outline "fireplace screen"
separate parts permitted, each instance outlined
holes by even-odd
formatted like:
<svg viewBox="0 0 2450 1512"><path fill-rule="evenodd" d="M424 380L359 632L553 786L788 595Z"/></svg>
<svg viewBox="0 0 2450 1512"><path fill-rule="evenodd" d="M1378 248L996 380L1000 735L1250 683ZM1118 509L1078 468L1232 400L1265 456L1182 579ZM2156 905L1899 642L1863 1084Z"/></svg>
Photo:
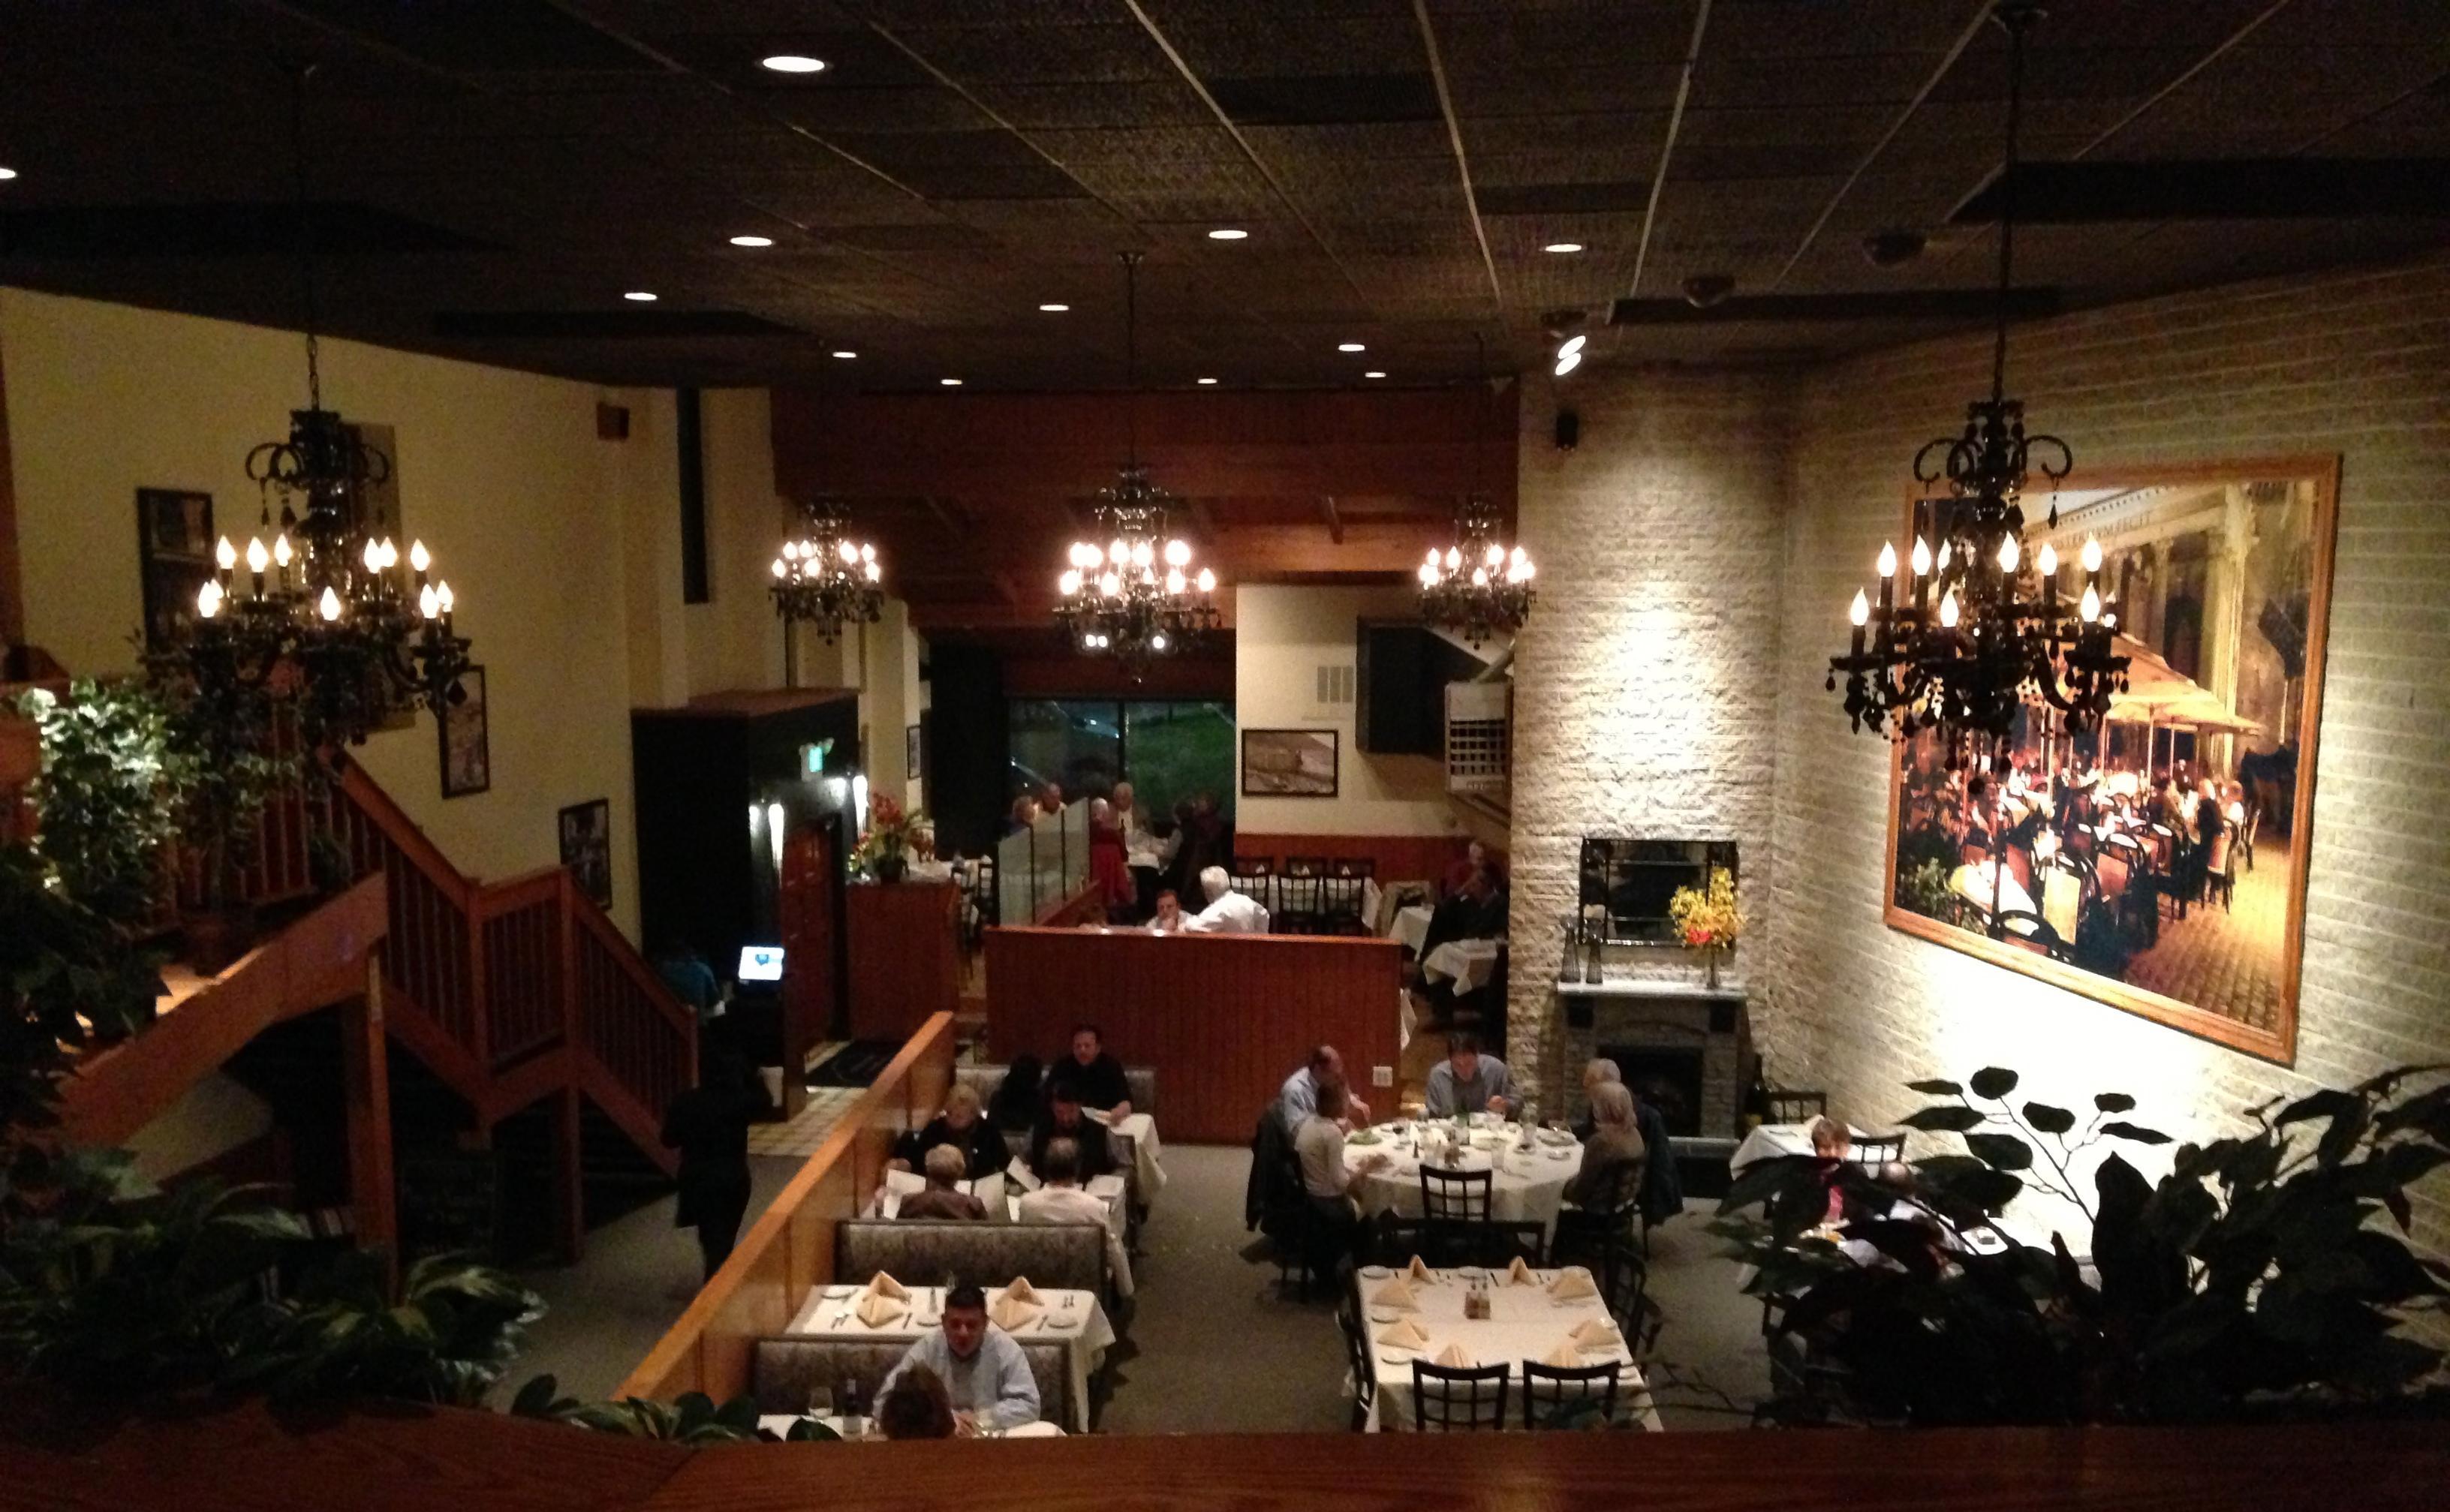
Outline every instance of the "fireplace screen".
<svg viewBox="0 0 2450 1512"><path fill-rule="evenodd" d="M1585 838L1582 845L1580 897L1584 920L1599 923L1610 943L1669 943L1675 940L1668 905L1673 894L1681 887L1706 889L1713 872L1723 871L1733 879L1737 870L1737 846L1734 842L1668 840Z"/></svg>
<svg viewBox="0 0 2450 1512"><path fill-rule="evenodd" d="M1602 1045L1597 1054L1618 1065L1622 1080L1640 1100L1658 1108L1671 1135L1689 1138L1700 1135L1704 1056L1700 1048L1621 1045Z"/></svg>

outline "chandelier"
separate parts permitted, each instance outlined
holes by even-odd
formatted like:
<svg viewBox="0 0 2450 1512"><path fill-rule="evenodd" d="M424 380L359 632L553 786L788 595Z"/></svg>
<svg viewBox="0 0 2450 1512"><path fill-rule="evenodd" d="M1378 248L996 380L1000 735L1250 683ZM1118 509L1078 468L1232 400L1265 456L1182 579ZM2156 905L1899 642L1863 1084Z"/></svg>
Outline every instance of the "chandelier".
<svg viewBox="0 0 2450 1512"><path fill-rule="evenodd" d="M2088 539L2080 555L2082 593L2063 593L2057 553L2048 542L2029 557L2023 549L2022 494L2035 470L2054 488L2072 468L2072 452L2062 439L2025 430L2022 403L2004 395L2016 157L2026 33L2040 12L2029 0L2004 0L1993 16L2010 34L2010 72L1991 395L1969 405L1964 433L1929 441L1915 456L1915 475L1925 486L1946 483L1946 493L1920 503L1902 591L1894 541L1880 550L1876 602L1859 590L1852 602L1850 651L1831 658L1830 689L1846 674L1844 708L1857 732L1866 726L1900 741L1927 728L1939 732L1954 766L1973 739L2006 740L2022 708L2045 705L2057 710L2073 734L2095 729L2124 680L2128 658L2111 654L2114 623L2095 581L2103 557L2097 542ZM2048 519L2056 528L2055 496Z"/></svg>
<svg viewBox="0 0 2450 1512"><path fill-rule="evenodd" d="M1442 552L1432 547L1416 572L1420 582L1420 610L1425 622L1461 635L1475 649L1495 634L1512 634L1524 625L1533 601L1534 566L1522 546L1507 547L1501 538L1499 515L1479 486L1488 417L1485 409L1475 421L1472 456L1472 488L1456 508L1454 541ZM1476 336L1479 379L1475 390L1485 406L1488 396L1485 343Z"/></svg>
<svg viewBox="0 0 2450 1512"><path fill-rule="evenodd" d="M309 405L292 413L287 438L260 444L247 453L243 467L262 497L258 530L243 552L245 577L239 578L241 553L226 535L216 543L214 574L198 590L195 616L165 654L176 669L223 694L249 688L293 699L310 745L358 744L399 711L421 704L438 712L465 697L457 682L469 667L469 642L454 632L456 598L420 540L410 543L406 575L378 491L391 476L391 460L321 401L312 216L305 188L304 87L309 68L298 75L293 110Z"/></svg>
<svg viewBox="0 0 2450 1512"><path fill-rule="evenodd" d="M1115 485L1100 492L1093 518L1104 545L1094 539L1073 541L1058 583L1062 597L1054 609L1079 654L1116 656L1135 682L1152 658L1176 653L1190 639L1219 625L1219 615L1213 601L1216 576L1204 566L1192 573L1193 551L1187 542L1167 533L1174 496L1152 483L1137 456L1137 253L1123 253L1127 288L1127 409L1130 430L1129 456Z"/></svg>
<svg viewBox="0 0 2450 1512"><path fill-rule="evenodd" d="M786 541L770 569L774 580L769 590L778 614L787 624L803 623L812 626L828 645L833 643L846 624L877 623L885 597L877 552L873 544L854 541L847 534L848 517L837 503L817 499L803 511L807 533L796 541Z"/></svg>

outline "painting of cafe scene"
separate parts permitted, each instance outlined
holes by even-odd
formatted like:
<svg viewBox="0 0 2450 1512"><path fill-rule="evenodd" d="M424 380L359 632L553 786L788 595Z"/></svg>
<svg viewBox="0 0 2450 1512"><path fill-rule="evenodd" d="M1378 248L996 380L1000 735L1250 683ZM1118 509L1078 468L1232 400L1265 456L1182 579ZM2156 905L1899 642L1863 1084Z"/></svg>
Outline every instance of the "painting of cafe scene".
<svg viewBox="0 0 2450 1512"><path fill-rule="evenodd" d="M2028 702L2006 741L1964 749L1955 761L1930 731L1900 745L1892 773L1890 924L2272 1059L2291 1060L2334 516L2335 464L2311 459L2169 473L2060 492L2053 526L2047 496L2028 496L2027 550L2053 546L2065 591L2080 592L2086 543L2100 547L2098 584L2128 672L2098 729L2075 733L2049 705Z"/></svg>

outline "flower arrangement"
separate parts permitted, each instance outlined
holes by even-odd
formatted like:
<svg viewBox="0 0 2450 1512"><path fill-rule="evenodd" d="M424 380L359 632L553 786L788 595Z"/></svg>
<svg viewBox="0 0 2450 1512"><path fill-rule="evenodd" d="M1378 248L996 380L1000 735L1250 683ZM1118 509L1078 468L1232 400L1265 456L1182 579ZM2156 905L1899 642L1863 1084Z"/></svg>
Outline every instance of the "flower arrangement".
<svg viewBox="0 0 2450 1512"><path fill-rule="evenodd" d="M1711 872L1706 888L1681 887L1670 897L1669 913L1683 946L1702 952L1712 985L1716 983L1719 967L1724 953L1731 950L1742 931L1743 920L1739 905L1733 872L1721 869Z"/></svg>
<svg viewBox="0 0 2450 1512"><path fill-rule="evenodd" d="M892 797L881 793L870 798L868 825L861 836L852 858L860 867L883 881L898 881L907 867L907 853L914 831L927 827L925 816L910 814Z"/></svg>

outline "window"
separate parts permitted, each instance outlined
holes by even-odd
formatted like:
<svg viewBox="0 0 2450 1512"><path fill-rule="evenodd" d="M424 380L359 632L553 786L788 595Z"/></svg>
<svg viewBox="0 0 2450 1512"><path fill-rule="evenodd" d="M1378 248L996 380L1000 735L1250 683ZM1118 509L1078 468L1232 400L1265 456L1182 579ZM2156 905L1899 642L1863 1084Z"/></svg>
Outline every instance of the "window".
<svg viewBox="0 0 2450 1512"><path fill-rule="evenodd" d="M1118 780L1134 783L1138 806L1153 820L1201 793L1212 794L1230 821L1234 797L1234 715L1231 702L1180 700L1014 699L1010 705L1011 789L1060 783L1067 800L1109 793Z"/></svg>

